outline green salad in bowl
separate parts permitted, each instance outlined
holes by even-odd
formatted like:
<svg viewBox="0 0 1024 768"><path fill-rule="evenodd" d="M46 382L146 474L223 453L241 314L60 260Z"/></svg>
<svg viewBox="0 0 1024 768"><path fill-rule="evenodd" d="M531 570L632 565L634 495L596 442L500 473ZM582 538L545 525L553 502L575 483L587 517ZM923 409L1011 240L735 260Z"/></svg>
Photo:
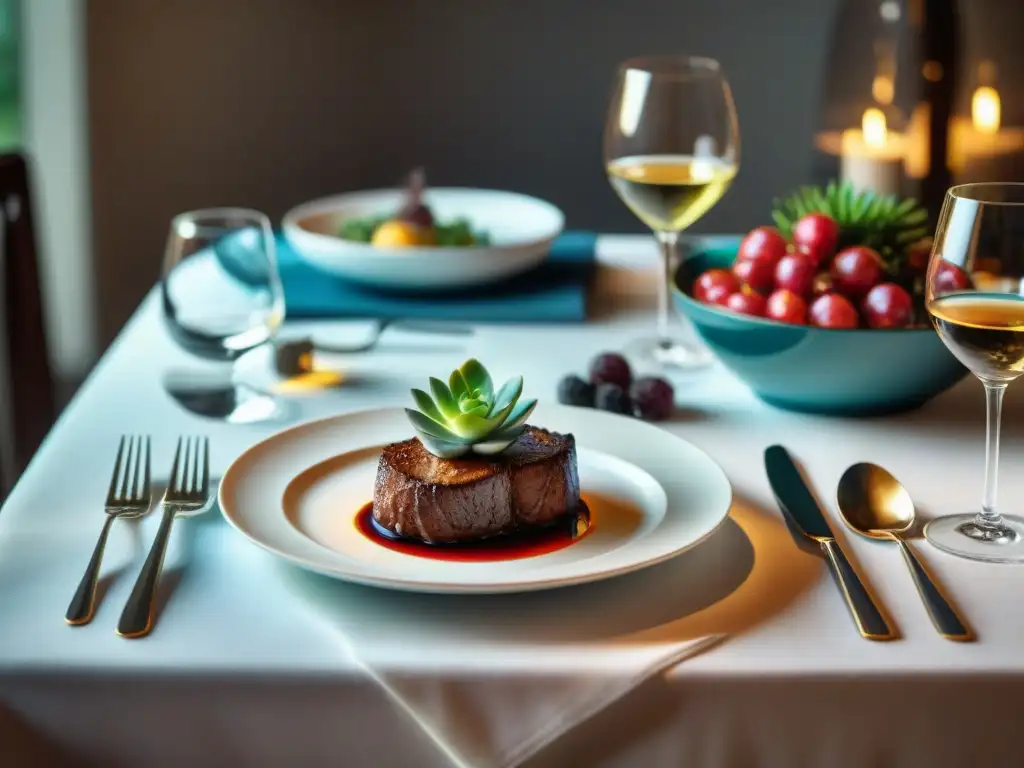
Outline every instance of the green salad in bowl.
<svg viewBox="0 0 1024 768"><path fill-rule="evenodd" d="M425 185L425 176L422 170L418 169L410 175L406 200L399 210L392 215L374 215L346 219L339 225L338 236L346 240L387 247L418 247L427 246L448 247L489 245L491 240L488 232L475 229L467 218L459 217L445 222L437 220L429 207L423 201L422 196Z"/></svg>

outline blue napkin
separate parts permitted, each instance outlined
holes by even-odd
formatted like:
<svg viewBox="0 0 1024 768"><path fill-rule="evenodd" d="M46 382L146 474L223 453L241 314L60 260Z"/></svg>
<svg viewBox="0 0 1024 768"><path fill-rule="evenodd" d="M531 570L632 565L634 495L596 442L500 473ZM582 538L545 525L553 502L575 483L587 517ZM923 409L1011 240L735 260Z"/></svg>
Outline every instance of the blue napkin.
<svg viewBox="0 0 1024 768"><path fill-rule="evenodd" d="M351 283L316 269L302 260L281 235L277 236L278 262L285 293L287 316L291 318L386 317L494 322L577 322L586 320L588 284L594 271L596 234L588 232L567 231L556 239L547 259L537 268L494 285L439 293L408 294L378 291Z"/></svg>

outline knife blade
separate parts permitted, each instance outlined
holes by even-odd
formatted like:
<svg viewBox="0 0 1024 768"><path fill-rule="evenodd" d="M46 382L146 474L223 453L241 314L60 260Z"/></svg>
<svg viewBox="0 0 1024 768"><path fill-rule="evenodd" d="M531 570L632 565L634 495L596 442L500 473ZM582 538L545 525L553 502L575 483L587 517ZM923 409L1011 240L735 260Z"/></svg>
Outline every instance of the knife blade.
<svg viewBox="0 0 1024 768"><path fill-rule="evenodd" d="M782 445L773 445L766 449L764 459L766 472L775 497L792 533L794 529L808 539L817 542L848 606L858 630L863 637L873 640L891 640L897 637L866 587L839 546L820 508L811 493L788 451Z"/></svg>

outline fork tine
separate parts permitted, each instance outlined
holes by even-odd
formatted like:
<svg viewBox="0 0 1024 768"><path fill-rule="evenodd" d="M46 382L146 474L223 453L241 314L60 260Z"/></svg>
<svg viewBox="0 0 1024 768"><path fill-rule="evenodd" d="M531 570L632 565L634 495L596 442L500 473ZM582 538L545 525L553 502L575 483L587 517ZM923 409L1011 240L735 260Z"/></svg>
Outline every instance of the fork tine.
<svg viewBox="0 0 1024 768"><path fill-rule="evenodd" d="M142 492L142 498L149 498L151 494L151 437L146 435L145 454L144 481Z"/></svg>
<svg viewBox="0 0 1024 768"><path fill-rule="evenodd" d="M192 458L192 438L188 436L185 440L185 445L183 453L183 460L181 476L181 482L179 490L181 494L188 494L190 491L190 470Z"/></svg>
<svg viewBox="0 0 1024 768"><path fill-rule="evenodd" d="M112 505L116 496L118 480L120 473L122 460L125 444L125 437L123 434L120 440L114 468L108 492L107 501L107 505Z"/></svg>
<svg viewBox="0 0 1024 768"><path fill-rule="evenodd" d="M192 462L192 438L190 435L186 440L185 444L181 483L181 490L183 494L188 494L191 489L191 484L190 473Z"/></svg>
<svg viewBox="0 0 1024 768"><path fill-rule="evenodd" d="M178 481L178 471L182 448L183 438L179 437L168 481L168 491L174 493L179 490Z"/></svg>
<svg viewBox="0 0 1024 768"><path fill-rule="evenodd" d="M201 443L200 439L197 435L194 439L194 461L192 469L192 476L191 491L193 495L198 496L200 492L200 478L201 464L200 459Z"/></svg>
<svg viewBox="0 0 1024 768"><path fill-rule="evenodd" d="M140 476L142 461L142 437L138 436L138 441L136 453L136 460L134 468L130 500L135 500L140 499L139 490Z"/></svg>
<svg viewBox="0 0 1024 768"><path fill-rule="evenodd" d="M118 498L118 501L123 501L128 499L128 488L131 475L133 457L133 453L136 446L136 441L134 436L130 436L128 442L128 447L122 481Z"/></svg>
<svg viewBox="0 0 1024 768"><path fill-rule="evenodd" d="M208 437L204 437L203 448L203 467L202 482L200 491L202 496L206 497L209 491L209 441Z"/></svg>

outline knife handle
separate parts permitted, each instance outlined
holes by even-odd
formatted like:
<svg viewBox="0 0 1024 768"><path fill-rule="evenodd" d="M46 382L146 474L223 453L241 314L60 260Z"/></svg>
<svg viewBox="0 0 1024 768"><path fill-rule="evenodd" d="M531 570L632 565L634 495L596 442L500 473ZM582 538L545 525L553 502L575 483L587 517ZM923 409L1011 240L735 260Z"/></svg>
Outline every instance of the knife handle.
<svg viewBox="0 0 1024 768"><path fill-rule="evenodd" d="M864 638L878 641L895 639L896 635L875 603L867 589L834 539L825 539L820 541L821 546L827 557L832 573L838 584L860 633Z"/></svg>

